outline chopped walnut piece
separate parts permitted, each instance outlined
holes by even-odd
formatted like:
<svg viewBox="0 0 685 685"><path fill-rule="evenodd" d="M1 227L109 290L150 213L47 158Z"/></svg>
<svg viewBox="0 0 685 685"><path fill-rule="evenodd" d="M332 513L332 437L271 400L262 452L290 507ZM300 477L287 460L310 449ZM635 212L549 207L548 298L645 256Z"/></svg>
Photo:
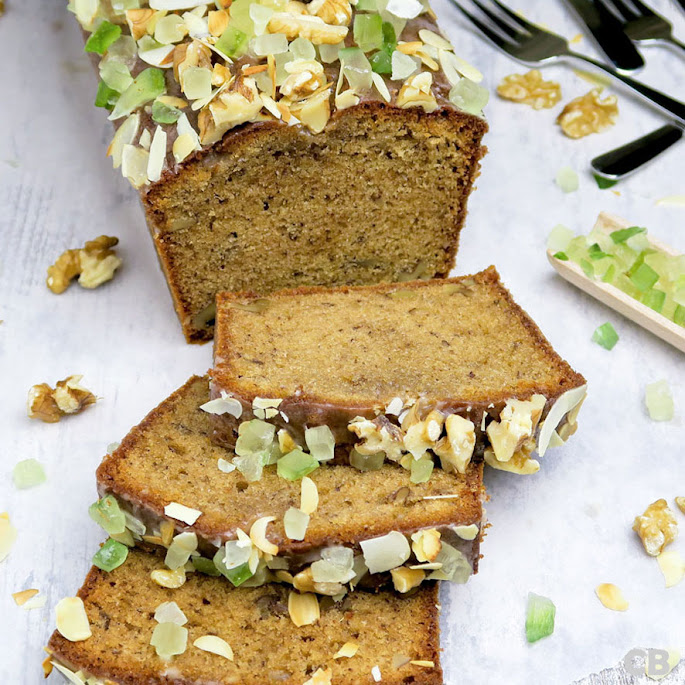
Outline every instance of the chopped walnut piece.
<svg viewBox="0 0 685 685"><path fill-rule="evenodd" d="M46 282L48 288L55 294L60 294L68 288L73 278L79 275L78 284L85 288L92 289L112 279L117 268L121 265L122 261L111 248L118 244L118 238L103 235L86 243L83 249L67 249L47 271L48 275Z"/></svg>
<svg viewBox="0 0 685 685"><path fill-rule="evenodd" d="M402 108L417 107L422 107L428 114L438 108L436 99L431 89L432 85L432 75L428 72L423 72L409 77L402 86L397 96L396 105Z"/></svg>
<svg viewBox="0 0 685 685"><path fill-rule="evenodd" d="M436 455L440 458L443 469L449 472L456 471L464 475L472 457L475 446L475 425L471 421L456 414L450 414L445 421L446 436L440 439L433 449Z"/></svg>
<svg viewBox="0 0 685 685"><path fill-rule="evenodd" d="M29 418L41 420L48 423L58 422L64 415L78 413L96 401L96 396L84 387L80 385L81 375L72 375L58 382L54 390L46 383L37 384L31 387L28 394L27 411Z"/></svg>
<svg viewBox="0 0 685 685"><path fill-rule="evenodd" d="M352 8L348 0L312 0L306 7L309 14L317 16L329 25L349 26L352 16Z"/></svg>
<svg viewBox="0 0 685 685"><path fill-rule="evenodd" d="M613 95L607 96L604 100L600 99L601 88L590 90L586 95L576 98L567 104L557 118L557 122L567 136L576 139L595 133L601 132L615 124L618 114L617 98Z"/></svg>
<svg viewBox="0 0 685 685"><path fill-rule="evenodd" d="M659 499L648 506L643 514L635 518L633 529L641 539L646 552L651 556L658 556L666 546L676 539L678 532L677 522L665 499Z"/></svg>
<svg viewBox="0 0 685 685"><path fill-rule="evenodd" d="M174 75L178 83L182 83L183 72L190 67L196 67L205 68L212 70L211 49L196 39L189 43L183 43L175 46L173 54L173 67Z"/></svg>
<svg viewBox="0 0 685 685"><path fill-rule="evenodd" d="M407 430L404 439L404 447L415 459L419 459L424 456L427 450L434 448L440 437L445 419L444 415L437 410L433 410L428 414L424 420L410 426Z"/></svg>
<svg viewBox="0 0 685 685"><path fill-rule="evenodd" d="M284 33L289 40L293 40L298 37L309 39L315 46L324 44L335 45L341 42L346 36L348 32L348 27L328 24L318 17L293 14L286 12L277 12L270 18L267 29L271 33Z"/></svg>
<svg viewBox="0 0 685 685"><path fill-rule="evenodd" d="M315 60L296 59L285 64L285 70L288 75L280 87L281 94L292 100L298 100L306 97L312 94L326 83L326 77L324 73L323 65Z"/></svg>
<svg viewBox="0 0 685 685"><path fill-rule="evenodd" d="M497 92L502 98L527 104L537 110L552 107L561 99L561 89L559 83L543 80L540 70L534 69L524 74L512 74L505 77L497 87Z"/></svg>
<svg viewBox="0 0 685 685"><path fill-rule="evenodd" d="M493 421L488 425L486 432L491 444L495 458L501 462L507 462L525 447L532 451L533 445L526 444L532 440L546 403L546 398L540 394L535 394L529 400L523 401L516 399L507 400L500 414L500 421Z"/></svg>
<svg viewBox="0 0 685 685"><path fill-rule="evenodd" d="M355 449L362 455L373 455L381 452L385 453L387 459L398 462L402 456L402 435L400 429L389 421L385 416L381 415L372 421L357 416L348 426L349 430L359 437L362 441L355 445Z"/></svg>

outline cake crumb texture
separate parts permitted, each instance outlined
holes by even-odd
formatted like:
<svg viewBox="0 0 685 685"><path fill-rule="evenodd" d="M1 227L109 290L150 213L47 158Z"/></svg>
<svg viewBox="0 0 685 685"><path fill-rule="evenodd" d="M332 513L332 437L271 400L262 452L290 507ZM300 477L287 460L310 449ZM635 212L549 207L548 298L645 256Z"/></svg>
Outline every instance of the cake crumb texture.
<svg viewBox="0 0 685 685"><path fill-rule="evenodd" d="M287 613L287 590L277 585L236 589L223 579L191 573L183 587L170 591L150 581L150 571L163 566L163 556L132 549L126 563L108 574L93 567L78 595L83 599L93 635L83 642L69 642L55 631L48 646L56 658L71 668L79 668L96 677L127 685L213 683L224 685L264 685L274 683L301 685L319 668L331 668L334 685L356 685L373 682L371 670L378 666L385 684L437 685L443 681L439 658L439 632L436 584L429 584L407 598L388 592L374 594L357 591L338 604L322 601L321 617L315 624L296 628ZM167 662L159 658L149 643L155 624L154 614L157 606L164 602L175 601L187 618L188 639L186 652ZM194 640L205 635L217 635L230 644L234 653L234 662L193 647ZM353 658L332 659L342 645L350 641L360 644L358 652ZM396 655L436 664L432 669L409 664L394 669L392 662Z"/></svg>

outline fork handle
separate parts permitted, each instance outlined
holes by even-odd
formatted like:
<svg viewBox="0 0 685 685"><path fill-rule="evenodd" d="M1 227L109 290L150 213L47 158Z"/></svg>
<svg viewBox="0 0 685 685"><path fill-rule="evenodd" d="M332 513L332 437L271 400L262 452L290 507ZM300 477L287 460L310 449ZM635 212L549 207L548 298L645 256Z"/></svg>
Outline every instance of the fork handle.
<svg viewBox="0 0 685 685"><path fill-rule="evenodd" d="M594 158L591 162L592 169L600 175L611 180L619 180L631 174L650 162L680 140L684 133L683 129L673 124L668 124L642 137Z"/></svg>
<svg viewBox="0 0 685 685"><path fill-rule="evenodd" d="M627 76L620 74L610 67L589 57L575 52L569 51L568 56L581 61L588 63L619 81L641 96L644 99L657 107L679 123L685 126L685 104L668 96L663 93Z"/></svg>

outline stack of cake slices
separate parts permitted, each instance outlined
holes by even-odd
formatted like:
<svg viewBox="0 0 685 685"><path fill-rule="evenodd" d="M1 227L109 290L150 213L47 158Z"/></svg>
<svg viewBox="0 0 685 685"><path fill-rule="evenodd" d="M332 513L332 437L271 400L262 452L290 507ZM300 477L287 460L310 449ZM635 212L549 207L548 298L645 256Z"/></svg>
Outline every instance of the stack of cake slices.
<svg viewBox="0 0 685 685"><path fill-rule="evenodd" d="M548 448L562 444L574 431L586 384L553 350L534 323L512 299L492 267L474 276L362 287L297 289L269 295L225 294L218 296L214 367L209 377L194 377L152 411L101 464L97 473L99 499L89 511L111 536L94 557L94 565L77 597L59 602L56 631L50 641L48 663L76 683L266 683L355 685L368 682L441 684L437 581L464 583L477 571L484 528L483 464L520 474L534 473Z"/></svg>

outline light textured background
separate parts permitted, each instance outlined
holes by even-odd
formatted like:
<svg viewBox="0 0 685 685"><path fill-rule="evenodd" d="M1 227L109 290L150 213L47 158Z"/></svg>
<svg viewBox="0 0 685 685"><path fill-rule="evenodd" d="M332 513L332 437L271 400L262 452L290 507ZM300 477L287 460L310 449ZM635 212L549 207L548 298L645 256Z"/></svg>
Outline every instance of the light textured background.
<svg viewBox="0 0 685 685"><path fill-rule="evenodd" d="M685 495L685 357L556 277L544 256L546 234L557 221L586 232L602 208L647 226L654 235L685 252L685 209L654 206L658 197L685 192L684 146L670 152L656 164L618 187L619 194L599 190L587 172L590 157L661 124L662 118L620 93L620 121L611 131L576 142L563 136L553 122L559 108L539 112L494 98L487 110L490 126L487 155L462 238L457 273L468 273L495 262L507 284L563 356L588 377L590 389L576 437L566 446L548 453L538 476L526 478L488 472L490 528L481 572L465 587L442 587L445 682L482 685L565 684L616 663L634 646L685 648L685 584L666 591L656 562L645 555L630 528L634 516L656 498ZM0 510L8 510L20 534L10 557L0 566L0 683L41 683L42 647L52 630L54 603L78 589L102 534L86 515L95 496L94 471L108 443L115 441L193 372L203 373L211 364L211 348L185 345L146 231L136 195L103 156L112 132L102 111L91 107L96 85L75 22L60 0L10 0L0 24L2 90L0 118L0 370L2 380ZM45 269L62 252L102 233L120 236L124 265L114 282L93 293L74 287L58 298L44 286ZM102 400L85 413L51 426L27 420L24 403L29 386L79 372ZM480 66L489 85L520 68L490 48L460 23L446 0L436 6L458 54ZM685 60L665 49L644 49L649 64L643 79L685 100ZM530 647L525 643L523 625L528 590L551 597L558 607L554 636ZM674 421L661 424L648 420L642 400L646 383L662 378L671 381L677 407ZM561 3L521 0L514 6L571 37L581 30ZM17 492L10 481L13 464L31 456L44 463L50 481L35 489ZM593 588L600 582L617 582L632 604L625 614L609 612L598 603ZM27 613L14 605L10 593L35 586L48 596L47 608ZM563 84L564 102L591 88L561 65L544 72ZM581 173L580 191L566 196L552 182L557 169L568 163ZM589 341L594 328L608 319L622 338L611 353ZM685 17L669 2L653 0L685 35ZM591 51L588 39L578 46ZM685 553L685 539L675 544Z"/></svg>

